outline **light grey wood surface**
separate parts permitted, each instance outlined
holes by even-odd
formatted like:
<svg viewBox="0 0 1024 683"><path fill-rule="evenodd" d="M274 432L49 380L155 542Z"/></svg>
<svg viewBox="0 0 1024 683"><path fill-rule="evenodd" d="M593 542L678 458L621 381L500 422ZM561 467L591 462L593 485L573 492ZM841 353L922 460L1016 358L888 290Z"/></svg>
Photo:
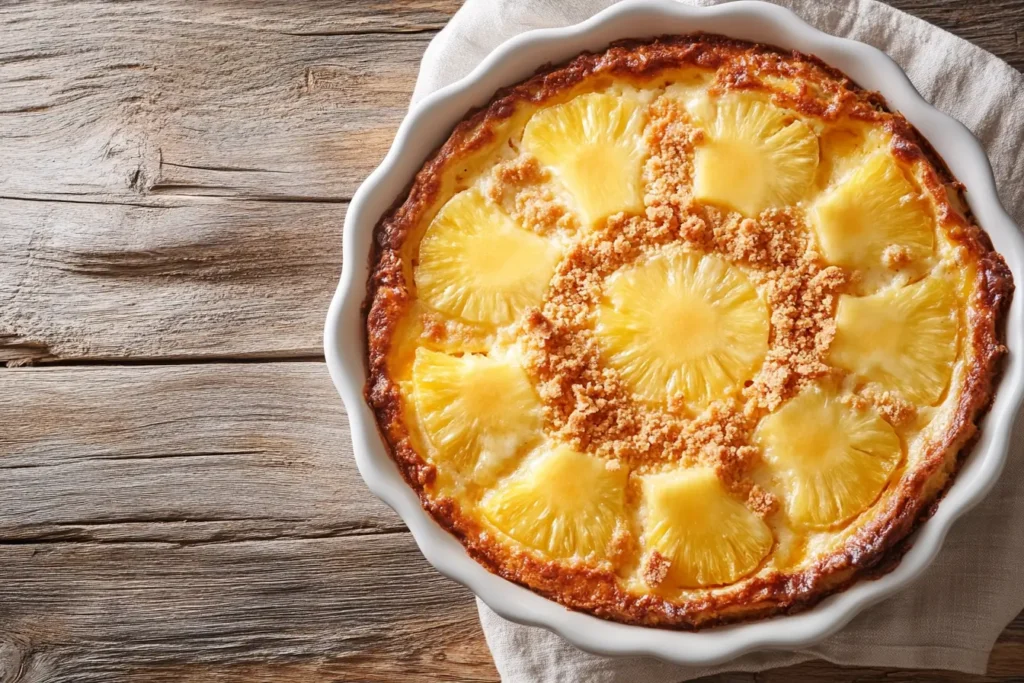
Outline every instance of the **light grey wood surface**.
<svg viewBox="0 0 1024 683"><path fill-rule="evenodd" d="M353 189L383 156L404 113L422 50L459 4L456 0L215 2L0 2L0 682L83 681L496 681L469 592L430 570L397 517L365 490L351 458L346 419L323 365L320 344L323 315L339 274L341 224ZM900 0L896 4L1024 67L1024 0ZM967 680L954 674L847 669L817 662L755 676L762 681ZM1019 618L1004 634L993 655L990 680L1020 680L1024 673L1024 619ZM719 681L754 681L746 674L718 676Z"/></svg>

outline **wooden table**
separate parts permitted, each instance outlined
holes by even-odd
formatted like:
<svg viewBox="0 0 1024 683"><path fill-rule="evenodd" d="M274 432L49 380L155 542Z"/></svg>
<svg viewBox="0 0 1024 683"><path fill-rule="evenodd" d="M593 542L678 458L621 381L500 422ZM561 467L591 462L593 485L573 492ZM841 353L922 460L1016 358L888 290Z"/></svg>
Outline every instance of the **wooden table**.
<svg viewBox="0 0 1024 683"><path fill-rule="evenodd" d="M341 224L354 189L383 156L405 111L420 58L428 42L458 6L458 0L282 0L217 2L0 3L0 682L253 681L496 681L469 592L429 568L398 518L366 490L352 464L346 418L324 367L320 341L323 316L340 271ZM1024 0L901 0L896 4L963 36L1024 69ZM961 675L842 669L822 663L757 675L756 680L966 680ZM1019 680L1024 671L1024 617L1006 630L992 656L992 680ZM717 680L750 681L751 675L729 675Z"/></svg>

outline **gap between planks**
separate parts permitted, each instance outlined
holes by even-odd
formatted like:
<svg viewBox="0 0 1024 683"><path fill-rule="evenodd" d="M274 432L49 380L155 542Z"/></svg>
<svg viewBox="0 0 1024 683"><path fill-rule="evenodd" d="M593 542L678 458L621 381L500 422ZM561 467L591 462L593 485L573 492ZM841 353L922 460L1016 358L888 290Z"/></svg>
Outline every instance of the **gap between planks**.
<svg viewBox="0 0 1024 683"><path fill-rule="evenodd" d="M204 522L244 521L264 519L260 518L235 518L223 520L145 520L99 523L71 524L66 531L55 530L49 532L54 537L14 538L0 537L0 549L12 546L110 545L127 546L155 546L169 548L176 548L249 543L273 543L344 538L375 537L394 535L408 535L411 539L411 534L403 523L392 527L345 529L315 533L281 534L263 537L258 536L235 538L216 538L208 540L164 540L142 537L104 538L75 537L75 528L94 528L136 525L152 528L165 524L175 525L198 524Z"/></svg>
<svg viewBox="0 0 1024 683"><path fill-rule="evenodd" d="M187 356L149 357L134 358L130 357L96 358L61 358L50 360L30 361L20 365L16 363L8 367L64 367L87 366L122 367L191 365L283 363L311 362L316 363L326 363L324 353L311 353L309 354L293 354L276 356L272 354Z"/></svg>

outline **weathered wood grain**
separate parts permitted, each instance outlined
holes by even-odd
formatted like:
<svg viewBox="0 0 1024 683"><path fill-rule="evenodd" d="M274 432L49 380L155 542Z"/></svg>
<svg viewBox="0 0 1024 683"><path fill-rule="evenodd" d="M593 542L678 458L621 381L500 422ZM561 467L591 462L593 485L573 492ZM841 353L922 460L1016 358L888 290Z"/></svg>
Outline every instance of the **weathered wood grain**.
<svg viewBox="0 0 1024 683"><path fill-rule="evenodd" d="M346 204L211 200L161 207L16 200L0 200L0 363L52 359L174 358L211 356L321 357L323 320L341 268L341 231Z"/></svg>
<svg viewBox="0 0 1024 683"><path fill-rule="evenodd" d="M77 543L0 545L3 599L0 603L0 680L21 683L108 683L115 681L291 682L336 681L494 681L495 677L468 592L437 574L424 561L407 533L343 538L214 543L202 545Z"/></svg>
<svg viewBox="0 0 1024 683"><path fill-rule="evenodd" d="M306 20L285 20L283 30L274 29L282 2L246 13L239 4L210 9L203 3L167 8L153 2L127 10L117 4L30 4L22 10L10 6L0 17L0 114L5 135L0 136L0 196L164 204L189 197L257 198L267 197L297 201L343 201L379 161L407 107L420 56L434 31L371 32L390 28L379 9L363 3L325 3L307 10ZM320 17L324 30L309 29L311 17Z"/></svg>
<svg viewBox="0 0 1024 683"><path fill-rule="evenodd" d="M353 462L347 419L323 363L265 363L17 369L0 373L0 542L72 540L87 542L157 541L187 543L268 538L319 537L405 529L396 516L365 489Z"/></svg>
<svg viewBox="0 0 1024 683"><path fill-rule="evenodd" d="M51 17L59 13L75 12L77 17L89 15L101 20L122 21L129 18L142 22L159 21L174 24L194 22L211 23L288 35L345 35L358 33L430 31L441 28L461 4L461 0L363 0L341 3L330 0L305 0L298 2L283 0L263 0L253 3L236 0L204 0L198 3L190 0L142 0L133 2L132 13L126 13L116 0L29 0L0 7L0 17L20 27L41 17Z"/></svg>

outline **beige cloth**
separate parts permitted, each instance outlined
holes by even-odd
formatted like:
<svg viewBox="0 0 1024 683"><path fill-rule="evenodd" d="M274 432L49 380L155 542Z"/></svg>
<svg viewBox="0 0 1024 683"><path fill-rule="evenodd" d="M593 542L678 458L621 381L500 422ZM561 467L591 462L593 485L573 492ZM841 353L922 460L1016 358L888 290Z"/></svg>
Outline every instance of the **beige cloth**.
<svg viewBox="0 0 1024 683"><path fill-rule="evenodd" d="M610 658L584 653L548 631L507 622L478 602L486 638L504 683L609 682L672 683L722 671L756 671L819 658L846 665L948 669L983 674L993 642L1024 605L1024 494L1023 425L1018 421L1010 460L999 484L985 501L954 526L936 563L913 586L882 604L868 609L837 635L802 651L755 653L709 669L681 667L644 657ZM858 39L884 50L904 68L919 91L938 108L964 122L983 142L992 162L1003 203L1018 224L1024 225L1024 165L1018 158L1024 143L1024 75L994 56L938 28L874 0L778 0L809 23L830 34ZM609 0L469 0L425 51L413 101L467 74L492 48L521 31L578 23L614 2ZM687 0L696 5L718 4L713 0Z"/></svg>

